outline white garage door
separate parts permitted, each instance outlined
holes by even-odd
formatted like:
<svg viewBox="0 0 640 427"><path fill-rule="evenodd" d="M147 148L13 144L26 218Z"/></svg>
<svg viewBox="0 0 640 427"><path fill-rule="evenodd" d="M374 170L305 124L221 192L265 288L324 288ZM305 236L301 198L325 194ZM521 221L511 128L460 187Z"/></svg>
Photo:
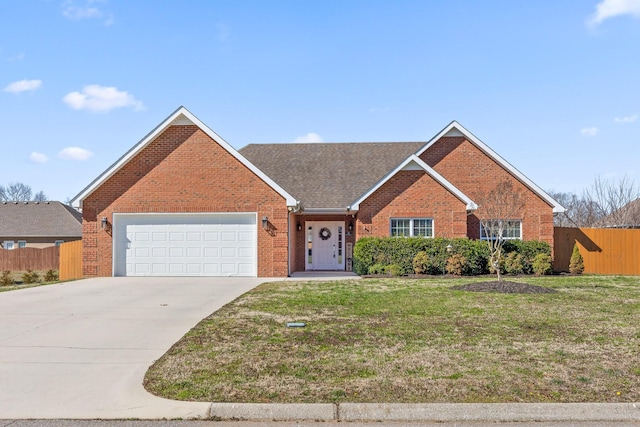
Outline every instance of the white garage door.
<svg viewBox="0 0 640 427"><path fill-rule="evenodd" d="M114 270L116 276L257 276L257 222L255 213L241 213L239 214L114 214Z"/></svg>

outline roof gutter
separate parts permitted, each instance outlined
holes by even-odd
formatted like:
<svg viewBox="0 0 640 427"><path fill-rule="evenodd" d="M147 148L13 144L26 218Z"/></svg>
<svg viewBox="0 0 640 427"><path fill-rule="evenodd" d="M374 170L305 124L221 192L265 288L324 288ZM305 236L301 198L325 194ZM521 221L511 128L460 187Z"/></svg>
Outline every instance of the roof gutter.
<svg viewBox="0 0 640 427"><path fill-rule="evenodd" d="M299 211L300 214L305 214L309 215L313 214L322 215L336 215L355 214L358 210L354 210L349 207L345 208L304 208Z"/></svg>

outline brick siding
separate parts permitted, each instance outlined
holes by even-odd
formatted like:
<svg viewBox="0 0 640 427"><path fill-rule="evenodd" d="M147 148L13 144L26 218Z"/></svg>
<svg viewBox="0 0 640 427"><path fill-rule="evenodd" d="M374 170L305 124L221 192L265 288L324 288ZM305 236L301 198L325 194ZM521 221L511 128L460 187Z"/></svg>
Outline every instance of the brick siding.
<svg viewBox="0 0 640 427"><path fill-rule="evenodd" d="M288 276L287 253L287 234L288 215L285 199L196 126L192 125L171 126L140 152L83 201L83 274L87 277L112 275L112 241L111 230L101 230L100 219L105 216L113 224L113 213L189 213L212 212L258 212L258 277ZM263 215L269 218L269 230L264 230L260 224Z"/></svg>
<svg viewBox="0 0 640 427"><path fill-rule="evenodd" d="M428 149L420 158L478 204L499 182L507 180L512 182L514 190L518 190L524 195L525 205L522 218L509 218L512 219L522 219L522 238L526 240L539 240L548 242L553 248L553 209L550 205L493 160L476 146L463 137L443 137ZM483 209L481 205L468 219L467 226L467 234L469 238L479 239L480 225L479 219L483 214Z"/></svg>
<svg viewBox="0 0 640 427"><path fill-rule="evenodd" d="M357 216L357 237L373 236L381 237L390 235L390 218L433 218L435 237L464 237L467 231L466 218L466 204L452 194L429 175L423 171L400 171L364 201L360 205L360 210Z"/></svg>

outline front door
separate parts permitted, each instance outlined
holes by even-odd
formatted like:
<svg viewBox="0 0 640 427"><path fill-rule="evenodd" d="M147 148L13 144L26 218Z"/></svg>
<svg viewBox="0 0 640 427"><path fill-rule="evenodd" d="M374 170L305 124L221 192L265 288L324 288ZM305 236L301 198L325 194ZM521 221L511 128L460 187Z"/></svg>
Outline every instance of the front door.
<svg viewBox="0 0 640 427"><path fill-rule="evenodd" d="M305 223L306 229L306 270L344 270L344 222L336 221L310 221Z"/></svg>

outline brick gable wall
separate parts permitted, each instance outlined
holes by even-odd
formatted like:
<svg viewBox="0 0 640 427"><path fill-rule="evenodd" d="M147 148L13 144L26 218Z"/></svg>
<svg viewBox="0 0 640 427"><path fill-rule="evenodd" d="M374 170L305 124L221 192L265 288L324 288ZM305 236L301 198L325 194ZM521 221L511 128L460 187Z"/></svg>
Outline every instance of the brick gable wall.
<svg viewBox="0 0 640 427"><path fill-rule="evenodd" d="M400 171L360 204L360 209L357 216L356 233L357 238L368 236L384 237L390 235L390 218L433 218L434 224L434 235L440 237L464 237L467 231L466 214L466 204L461 201L430 176L423 171Z"/></svg>
<svg viewBox="0 0 640 427"><path fill-rule="evenodd" d="M86 277L112 275L112 238L110 230L101 230L100 218L105 217L112 223L114 213L149 213L258 212L258 275L262 277L288 276L287 253L287 234L288 214L284 198L280 195L196 126L192 125L171 126L140 152L89 196L83 201L83 272ZM263 216L268 216L270 228L267 232L259 225Z"/></svg>
<svg viewBox="0 0 640 427"><path fill-rule="evenodd" d="M522 219L523 239L528 240L540 240L548 242L553 248L553 208L477 147L463 137L443 137L421 155L422 160L434 169L473 200L479 204L482 196L492 190L499 181L510 180L516 190L520 190L525 197L525 206L524 215ZM471 238L479 239L480 224L478 218L482 218L483 210L481 205L474 215L469 215L467 227L467 235Z"/></svg>

